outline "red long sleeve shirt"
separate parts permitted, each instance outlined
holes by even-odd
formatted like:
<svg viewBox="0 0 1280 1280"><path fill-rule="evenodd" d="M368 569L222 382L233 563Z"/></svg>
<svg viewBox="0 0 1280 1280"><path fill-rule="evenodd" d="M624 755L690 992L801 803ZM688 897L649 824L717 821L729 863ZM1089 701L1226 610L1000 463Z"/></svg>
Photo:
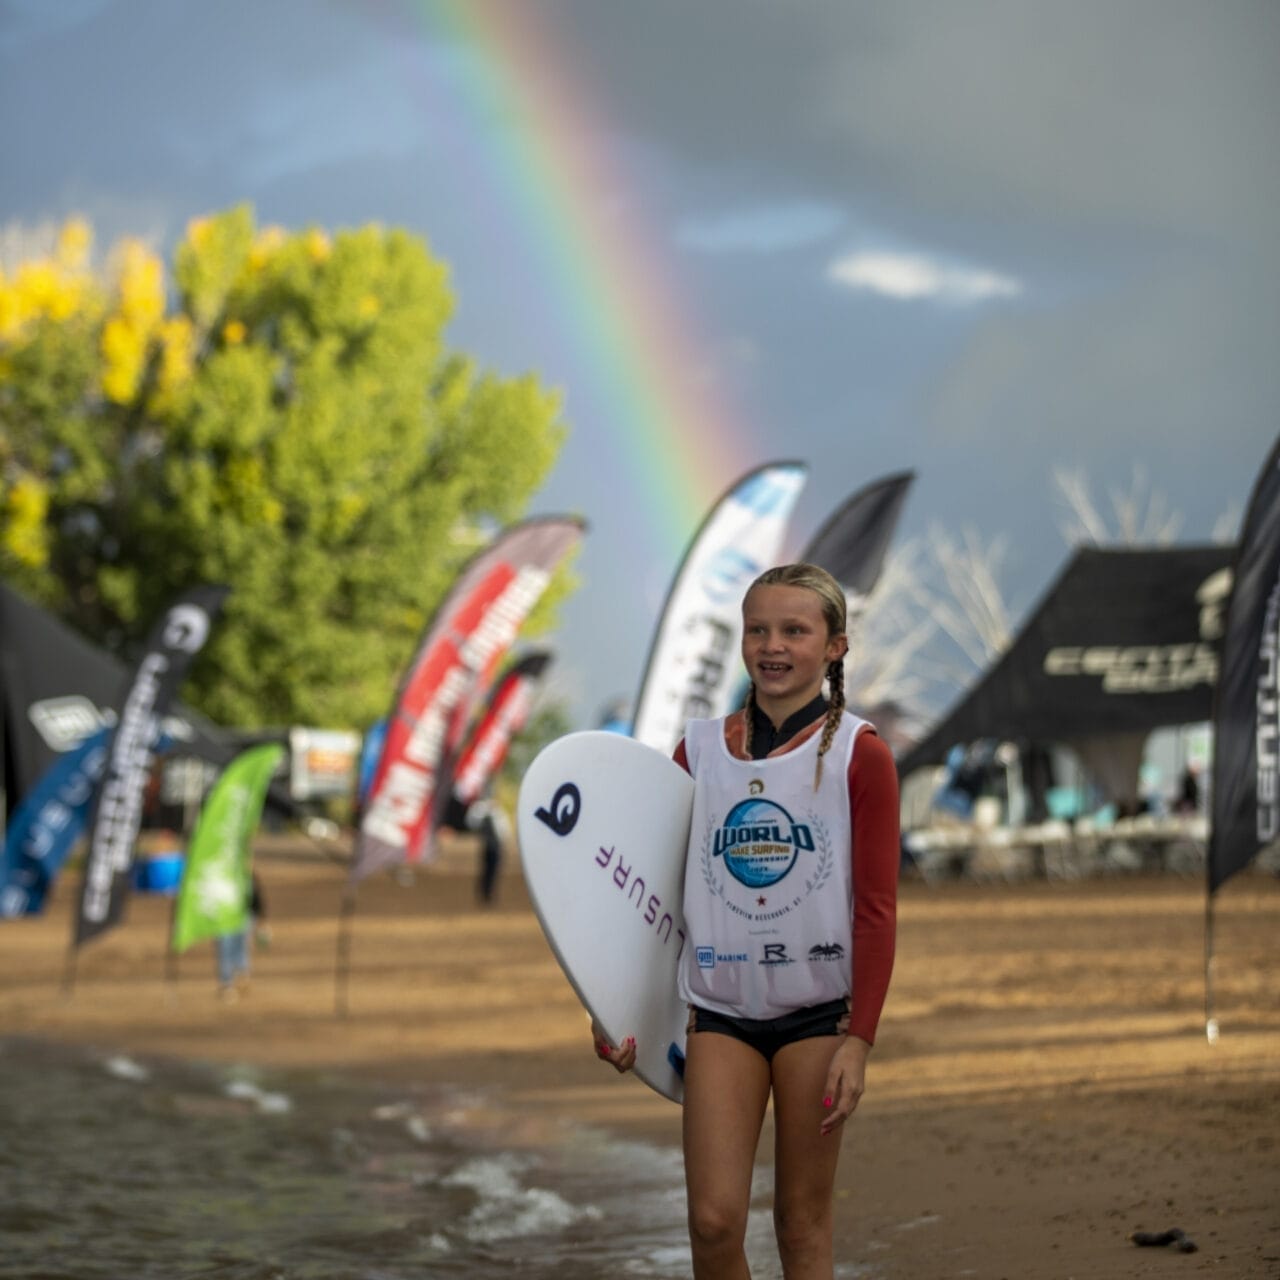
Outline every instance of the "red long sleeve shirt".
<svg viewBox="0 0 1280 1280"><path fill-rule="evenodd" d="M852 850L853 906L852 990L849 1033L873 1044L893 968L896 936L896 899L900 856L898 779L892 753L874 731L865 730L858 736L847 776L853 836ZM752 758L745 748L745 716L738 711L725 719L725 743L731 754L744 761ZM769 758L790 752L822 729L821 715L769 752ZM673 755L677 764L690 771L683 739Z"/></svg>

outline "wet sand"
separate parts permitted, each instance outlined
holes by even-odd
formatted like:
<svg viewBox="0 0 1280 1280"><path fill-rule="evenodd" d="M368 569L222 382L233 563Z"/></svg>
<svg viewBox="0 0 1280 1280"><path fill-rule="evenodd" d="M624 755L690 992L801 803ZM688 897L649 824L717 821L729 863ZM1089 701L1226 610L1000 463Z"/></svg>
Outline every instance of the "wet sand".
<svg viewBox="0 0 1280 1280"><path fill-rule="evenodd" d="M1004 1277L1280 1276L1280 880L1256 872L1239 875L1218 894L1216 996L1222 1039L1208 1046L1203 1029L1203 884L1199 879L1128 877L1063 883L903 885L897 969L869 1073L868 1092L845 1138L837 1192L837 1260L882 1275L915 1278ZM481 1085L499 1090L505 1106L487 1120L497 1128L520 1118L527 1134L566 1116L664 1146L679 1143L679 1109L593 1059L584 1016L542 937L515 866L504 872L496 905L474 902L471 849L460 847L404 884L384 875L362 884L352 924L347 1016L335 1015L335 957L344 870L286 842L264 840L257 853L274 937L255 957L251 990L236 1004L217 1000L210 944L197 946L166 972L168 898L135 894L124 925L81 949L71 995L62 990L76 879L65 877L45 916L0 924L0 1031L144 1055L356 1071L391 1080ZM1132 1245L1131 1233L1180 1227L1200 1246L1195 1254ZM760 1161L770 1163L767 1129Z"/></svg>

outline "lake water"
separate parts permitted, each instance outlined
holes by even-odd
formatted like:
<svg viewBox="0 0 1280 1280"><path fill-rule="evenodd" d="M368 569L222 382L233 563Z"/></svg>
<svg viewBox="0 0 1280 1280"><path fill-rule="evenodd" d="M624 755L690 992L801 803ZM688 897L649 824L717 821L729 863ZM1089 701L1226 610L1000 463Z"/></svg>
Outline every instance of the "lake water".
<svg viewBox="0 0 1280 1280"><path fill-rule="evenodd" d="M514 1113L504 1122L502 1098L461 1090L410 1089L329 1074L155 1061L0 1037L0 1276L36 1280L186 1280L430 1280L434 1277L541 1277L575 1280L608 1276L689 1277L679 1150L616 1139L586 1126L544 1126L532 1135ZM757 1185L750 1234L753 1274L761 1280L779 1276L768 1213L769 1185ZM846 1266L836 1273L847 1278L875 1273Z"/></svg>

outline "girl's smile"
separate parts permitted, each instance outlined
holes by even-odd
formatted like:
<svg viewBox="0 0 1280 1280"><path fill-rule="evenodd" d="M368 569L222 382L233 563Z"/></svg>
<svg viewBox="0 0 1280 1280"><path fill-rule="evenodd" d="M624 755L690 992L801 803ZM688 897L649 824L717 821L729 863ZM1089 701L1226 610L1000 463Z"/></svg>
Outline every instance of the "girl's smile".
<svg viewBox="0 0 1280 1280"><path fill-rule="evenodd" d="M762 710L778 723L818 694L829 663L840 659L848 649L845 635L829 636L821 600L807 588L780 584L753 587L744 602L743 661L756 687L757 700Z"/></svg>

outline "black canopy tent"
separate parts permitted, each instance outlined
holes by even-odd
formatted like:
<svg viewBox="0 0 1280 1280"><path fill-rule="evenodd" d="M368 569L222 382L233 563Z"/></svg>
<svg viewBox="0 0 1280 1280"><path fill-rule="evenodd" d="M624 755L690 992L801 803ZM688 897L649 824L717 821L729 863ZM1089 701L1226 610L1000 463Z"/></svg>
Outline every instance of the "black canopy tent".
<svg viewBox="0 0 1280 1280"><path fill-rule="evenodd" d="M1115 549L1079 548L1005 653L922 740L901 756L898 770L904 778L921 767L941 763L953 746L987 738L1041 746L1054 743L1070 746L1109 800L1124 801L1135 799L1144 741L1156 728L1210 720L1235 548L1228 545Z"/></svg>
<svg viewBox="0 0 1280 1280"><path fill-rule="evenodd" d="M104 713L115 708L123 695L129 675L126 665L5 584L0 582L0 745L3 751L4 812L10 813L61 753L102 722ZM165 727L176 740L173 753L194 756L222 766L233 756L236 747L214 725L185 708L174 707Z"/></svg>

